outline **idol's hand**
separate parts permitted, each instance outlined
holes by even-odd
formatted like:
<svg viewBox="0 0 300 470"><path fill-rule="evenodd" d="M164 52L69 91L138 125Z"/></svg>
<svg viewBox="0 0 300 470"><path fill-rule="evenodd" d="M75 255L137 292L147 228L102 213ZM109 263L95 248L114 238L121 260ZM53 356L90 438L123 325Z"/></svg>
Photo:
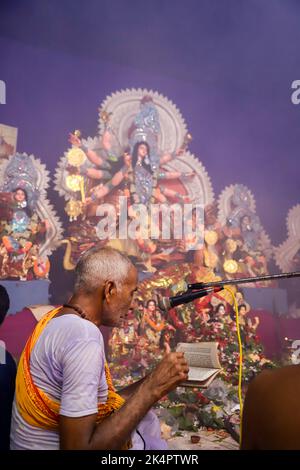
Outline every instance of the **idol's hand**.
<svg viewBox="0 0 300 470"><path fill-rule="evenodd" d="M72 133L70 133L69 136L69 142L73 145L79 147L81 146L81 139L76 135Z"/></svg>
<svg viewBox="0 0 300 470"><path fill-rule="evenodd" d="M194 177L196 174L196 172L194 171L190 171L192 172L188 172L182 173L182 177L184 178L188 178L186 179Z"/></svg>
<svg viewBox="0 0 300 470"><path fill-rule="evenodd" d="M91 189L90 193L91 195L91 199L94 201L98 199L100 199L107 195L108 191L108 189L105 185L101 184L102 185L95 186L95 187Z"/></svg>
<svg viewBox="0 0 300 470"><path fill-rule="evenodd" d="M84 202L82 203L84 207L86 207L92 203L93 202L94 202L92 198L90 197L86 197Z"/></svg>

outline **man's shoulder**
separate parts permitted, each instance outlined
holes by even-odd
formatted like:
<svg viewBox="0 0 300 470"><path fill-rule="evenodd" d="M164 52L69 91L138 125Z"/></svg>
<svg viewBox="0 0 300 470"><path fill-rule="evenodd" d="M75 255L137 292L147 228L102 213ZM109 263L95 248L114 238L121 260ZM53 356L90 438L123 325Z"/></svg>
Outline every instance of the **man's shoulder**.
<svg viewBox="0 0 300 470"><path fill-rule="evenodd" d="M102 335L99 328L94 324L88 320L84 320L74 315L64 315L53 319L55 320L50 327L53 331L57 330L61 333L64 338L70 337L74 340L94 340L98 342L102 343L103 341Z"/></svg>

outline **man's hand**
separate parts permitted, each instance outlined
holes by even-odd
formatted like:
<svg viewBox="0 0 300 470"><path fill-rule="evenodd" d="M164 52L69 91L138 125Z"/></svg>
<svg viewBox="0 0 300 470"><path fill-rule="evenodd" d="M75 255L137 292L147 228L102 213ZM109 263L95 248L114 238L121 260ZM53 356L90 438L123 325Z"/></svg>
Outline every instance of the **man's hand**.
<svg viewBox="0 0 300 470"><path fill-rule="evenodd" d="M176 388L182 382L188 379L189 368L183 352L169 352L169 349L161 362L148 377L148 380L144 382L149 388L149 392L154 394L156 400L160 399L170 391Z"/></svg>
<svg viewBox="0 0 300 470"><path fill-rule="evenodd" d="M124 397L126 397L126 403L117 411L96 425L96 414L78 418L70 418L61 415L59 424L60 448L66 450L82 449L87 450L106 450L121 449L125 442L129 439L132 432L146 413L156 402L188 377L188 366L183 353L174 352L170 353L168 348L165 356L161 362L151 374L132 386L128 387L128 394L124 393Z"/></svg>

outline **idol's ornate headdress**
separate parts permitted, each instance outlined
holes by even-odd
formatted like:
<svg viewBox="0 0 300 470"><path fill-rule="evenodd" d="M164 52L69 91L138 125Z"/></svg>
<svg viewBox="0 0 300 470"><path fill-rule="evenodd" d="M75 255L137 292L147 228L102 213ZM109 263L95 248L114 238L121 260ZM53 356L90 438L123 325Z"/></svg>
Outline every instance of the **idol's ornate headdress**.
<svg viewBox="0 0 300 470"><path fill-rule="evenodd" d="M2 189L4 192L14 192L18 188L25 190L27 195L27 201L29 208L33 210L35 207L39 197L38 180L38 174L32 160L25 154L16 153L9 161L6 167Z"/></svg>

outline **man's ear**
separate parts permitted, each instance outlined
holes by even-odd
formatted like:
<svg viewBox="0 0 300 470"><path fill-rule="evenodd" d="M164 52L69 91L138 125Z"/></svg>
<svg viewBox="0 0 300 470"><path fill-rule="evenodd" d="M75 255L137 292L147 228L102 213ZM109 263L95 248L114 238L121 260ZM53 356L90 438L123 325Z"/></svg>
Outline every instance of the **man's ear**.
<svg viewBox="0 0 300 470"><path fill-rule="evenodd" d="M115 282L111 281L105 281L104 286L103 292L103 296L107 303L108 303L111 301L112 297L114 297L117 291L116 285Z"/></svg>

